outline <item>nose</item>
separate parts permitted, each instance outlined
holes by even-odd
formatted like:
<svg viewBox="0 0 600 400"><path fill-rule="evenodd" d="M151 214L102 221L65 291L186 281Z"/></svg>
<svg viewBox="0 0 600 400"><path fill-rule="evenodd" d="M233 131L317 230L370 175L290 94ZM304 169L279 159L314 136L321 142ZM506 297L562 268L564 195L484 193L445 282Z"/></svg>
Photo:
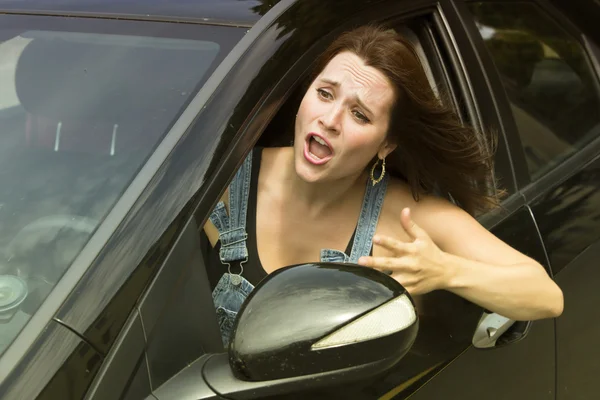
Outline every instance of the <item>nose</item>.
<svg viewBox="0 0 600 400"><path fill-rule="evenodd" d="M341 105L337 104L331 104L331 105L324 114L320 117L320 123L324 129L330 132L340 132L340 126L342 115L342 109Z"/></svg>

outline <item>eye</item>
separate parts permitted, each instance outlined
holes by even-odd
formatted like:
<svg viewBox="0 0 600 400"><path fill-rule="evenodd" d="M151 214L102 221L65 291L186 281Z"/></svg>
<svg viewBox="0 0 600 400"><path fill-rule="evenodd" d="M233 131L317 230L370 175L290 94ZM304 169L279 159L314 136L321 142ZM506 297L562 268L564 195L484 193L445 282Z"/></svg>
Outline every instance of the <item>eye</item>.
<svg viewBox="0 0 600 400"><path fill-rule="evenodd" d="M324 89L318 88L317 90L319 97L321 97L323 99L329 100L333 99L333 97L331 93Z"/></svg>
<svg viewBox="0 0 600 400"><path fill-rule="evenodd" d="M367 123L371 121L362 113L359 111L355 110L351 113L362 123Z"/></svg>

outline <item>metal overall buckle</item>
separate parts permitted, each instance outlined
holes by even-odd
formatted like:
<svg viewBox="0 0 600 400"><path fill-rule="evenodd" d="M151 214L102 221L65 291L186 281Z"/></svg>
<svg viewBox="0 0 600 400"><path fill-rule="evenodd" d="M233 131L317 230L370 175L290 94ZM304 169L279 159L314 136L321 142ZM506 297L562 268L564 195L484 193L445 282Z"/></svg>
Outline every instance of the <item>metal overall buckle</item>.
<svg viewBox="0 0 600 400"><path fill-rule="evenodd" d="M248 261L248 257L247 257L242 261L240 261L240 272L237 274L232 273L231 270L231 265L230 263L226 263L228 267L228 272L230 279L230 283L234 285L235 286L239 286L242 282L242 274L244 269L242 265Z"/></svg>

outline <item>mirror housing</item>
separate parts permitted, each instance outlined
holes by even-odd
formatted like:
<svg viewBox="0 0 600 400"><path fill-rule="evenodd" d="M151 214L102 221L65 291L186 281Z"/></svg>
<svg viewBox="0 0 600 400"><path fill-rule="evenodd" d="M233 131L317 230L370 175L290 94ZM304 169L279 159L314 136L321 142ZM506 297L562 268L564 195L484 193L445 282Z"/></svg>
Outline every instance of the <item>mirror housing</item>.
<svg viewBox="0 0 600 400"><path fill-rule="evenodd" d="M334 263L315 263L287 267L276 271L263 280L248 297L238 315L229 348L229 364L234 375L240 380L259 382L333 372L372 365L374 373L383 372L397 363L408 351L416 339L418 328L418 317L413 300L401 284L387 275L373 269L355 265Z"/></svg>

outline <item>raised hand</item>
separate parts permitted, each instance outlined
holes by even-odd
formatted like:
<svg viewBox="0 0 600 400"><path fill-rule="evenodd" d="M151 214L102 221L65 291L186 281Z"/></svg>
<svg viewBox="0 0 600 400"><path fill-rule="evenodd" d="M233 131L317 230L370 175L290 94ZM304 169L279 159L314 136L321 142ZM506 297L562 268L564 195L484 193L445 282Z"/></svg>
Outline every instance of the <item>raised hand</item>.
<svg viewBox="0 0 600 400"><path fill-rule="evenodd" d="M437 289L445 289L449 271L444 260L445 254L433 241L427 233L412 220L409 208L404 208L401 214L401 224L411 241L405 242L388 236L376 235L373 240L374 244L381 246L392 252L393 257L363 257L359 258L359 264L377 269L389 274L405 287L413 295L424 294Z"/></svg>

